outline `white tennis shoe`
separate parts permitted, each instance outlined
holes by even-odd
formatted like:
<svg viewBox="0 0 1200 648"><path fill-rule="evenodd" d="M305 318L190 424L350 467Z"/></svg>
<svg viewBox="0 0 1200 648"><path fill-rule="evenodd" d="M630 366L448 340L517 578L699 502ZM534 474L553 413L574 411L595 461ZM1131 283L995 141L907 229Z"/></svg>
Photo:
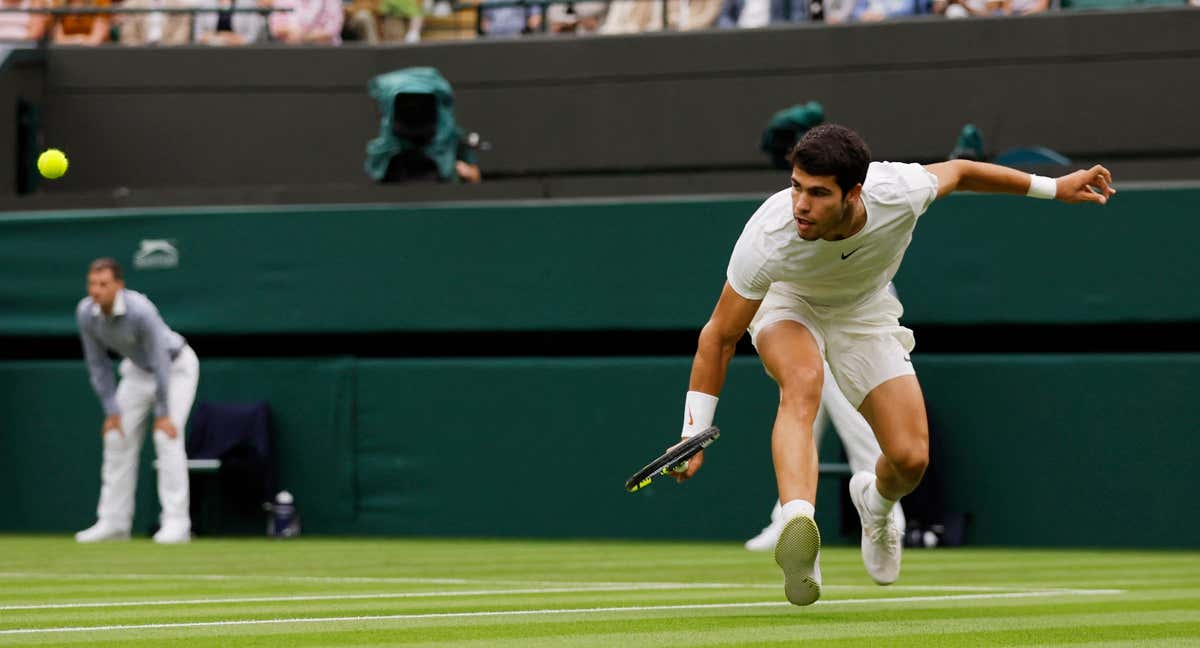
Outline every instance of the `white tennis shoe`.
<svg viewBox="0 0 1200 648"><path fill-rule="evenodd" d="M900 571L904 524L898 502L886 517L877 516L869 511L867 507L868 488L875 488L876 478L873 473L862 471L854 474L850 481L849 489L851 498L859 514L862 528L861 549L864 565L868 573L877 584L884 585L892 584L898 579Z"/></svg>
<svg viewBox="0 0 1200 648"><path fill-rule="evenodd" d="M122 541L129 540L130 536L129 529L120 528L101 520L92 526L75 534L75 540L80 543L90 543L110 541Z"/></svg>
<svg viewBox="0 0 1200 648"><path fill-rule="evenodd" d="M154 542L161 544L181 544L190 542L191 538L191 526L189 521L170 520L165 522L158 532L156 532L153 537Z"/></svg>
<svg viewBox="0 0 1200 648"><path fill-rule="evenodd" d="M777 504L771 516L771 522L758 534L744 543L745 549L757 552L765 552L774 550L785 523L782 517L780 509Z"/></svg>

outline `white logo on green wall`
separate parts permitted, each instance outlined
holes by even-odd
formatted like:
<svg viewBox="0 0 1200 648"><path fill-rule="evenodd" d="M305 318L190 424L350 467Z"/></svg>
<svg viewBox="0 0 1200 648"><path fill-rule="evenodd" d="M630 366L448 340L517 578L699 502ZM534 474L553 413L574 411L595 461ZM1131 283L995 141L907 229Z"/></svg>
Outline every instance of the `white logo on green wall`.
<svg viewBox="0 0 1200 648"><path fill-rule="evenodd" d="M177 268L179 263L179 253L172 240L162 239L142 239L139 250L135 253L133 261L134 267L140 269L170 269Z"/></svg>

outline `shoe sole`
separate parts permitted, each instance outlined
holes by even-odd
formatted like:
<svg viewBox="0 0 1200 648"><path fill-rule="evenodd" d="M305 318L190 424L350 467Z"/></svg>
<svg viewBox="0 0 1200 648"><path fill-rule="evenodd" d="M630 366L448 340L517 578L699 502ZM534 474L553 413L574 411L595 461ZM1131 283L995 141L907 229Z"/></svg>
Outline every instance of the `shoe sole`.
<svg viewBox="0 0 1200 648"><path fill-rule="evenodd" d="M821 586L810 574L814 571L815 564L820 548L820 535L816 523L812 518L801 516L792 519L784 526L774 552L775 560L784 573L784 589L788 601L797 606L804 606L812 604L820 598Z"/></svg>

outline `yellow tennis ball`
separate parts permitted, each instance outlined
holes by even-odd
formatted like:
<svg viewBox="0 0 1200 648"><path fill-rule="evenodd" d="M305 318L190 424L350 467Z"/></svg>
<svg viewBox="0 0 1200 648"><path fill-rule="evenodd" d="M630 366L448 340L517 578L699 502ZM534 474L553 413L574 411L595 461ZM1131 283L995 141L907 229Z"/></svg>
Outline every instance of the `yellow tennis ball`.
<svg viewBox="0 0 1200 648"><path fill-rule="evenodd" d="M56 179L64 175L68 168L68 160L64 153L60 150L51 148L45 151L40 155L37 161L37 167L42 176L49 179Z"/></svg>

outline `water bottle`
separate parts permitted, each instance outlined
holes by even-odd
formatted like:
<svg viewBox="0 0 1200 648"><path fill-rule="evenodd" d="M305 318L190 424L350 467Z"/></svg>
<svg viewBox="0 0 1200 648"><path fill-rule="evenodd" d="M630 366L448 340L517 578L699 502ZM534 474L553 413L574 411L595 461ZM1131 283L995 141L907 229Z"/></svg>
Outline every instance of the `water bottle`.
<svg viewBox="0 0 1200 648"><path fill-rule="evenodd" d="M282 538L296 537L300 532L300 523L292 494L285 490L279 492L275 499L275 503L267 505L269 513L267 525L267 535L271 537Z"/></svg>

